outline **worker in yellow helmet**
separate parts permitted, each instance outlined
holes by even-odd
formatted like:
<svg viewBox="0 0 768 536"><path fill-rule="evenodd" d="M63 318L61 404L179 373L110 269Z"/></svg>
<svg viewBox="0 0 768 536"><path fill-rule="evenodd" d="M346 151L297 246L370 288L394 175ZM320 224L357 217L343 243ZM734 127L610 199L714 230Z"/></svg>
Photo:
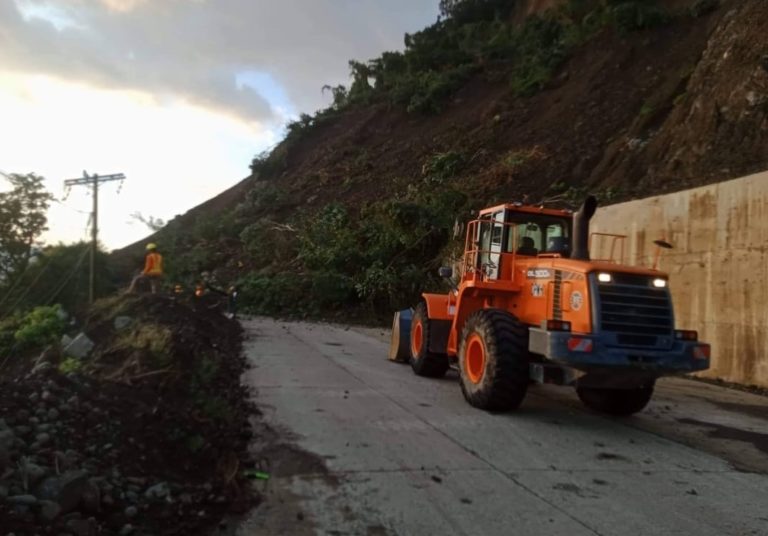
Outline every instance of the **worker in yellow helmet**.
<svg viewBox="0 0 768 536"><path fill-rule="evenodd" d="M128 290L129 293L134 292L135 288L139 281L144 280L149 280L152 292L154 295L157 291L159 283L163 275L163 256L158 252L156 244L150 242L146 247L146 253L144 270L134 278Z"/></svg>

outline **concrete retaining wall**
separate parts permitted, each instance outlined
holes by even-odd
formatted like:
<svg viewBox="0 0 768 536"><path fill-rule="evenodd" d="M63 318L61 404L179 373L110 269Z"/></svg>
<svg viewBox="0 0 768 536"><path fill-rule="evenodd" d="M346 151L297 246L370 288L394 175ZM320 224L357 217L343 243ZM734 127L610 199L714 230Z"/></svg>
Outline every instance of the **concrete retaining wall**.
<svg viewBox="0 0 768 536"><path fill-rule="evenodd" d="M652 265L655 251L654 240L662 238L672 243L676 249L664 250L659 268L669 273L678 328L698 329L701 339L712 343L713 366L704 376L768 388L768 172L709 186L600 208L593 222L592 231L627 235L624 257L631 264ZM602 239L594 242L593 255L603 256L609 241Z"/></svg>

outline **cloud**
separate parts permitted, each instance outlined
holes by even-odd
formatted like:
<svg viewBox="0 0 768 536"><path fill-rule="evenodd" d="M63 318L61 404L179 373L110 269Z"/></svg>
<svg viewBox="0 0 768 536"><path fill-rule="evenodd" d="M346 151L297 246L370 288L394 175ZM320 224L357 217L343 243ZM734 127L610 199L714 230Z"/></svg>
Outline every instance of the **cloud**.
<svg viewBox="0 0 768 536"><path fill-rule="evenodd" d="M158 99L180 100L255 122L280 122L287 112L313 111L327 102L321 93L322 85L343 83L348 79L347 60L372 58L384 50L402 47L402 33L419 29L436 18L438 0L13 0L0 0L0 68L27 74L44 74L108 89L145 91ZM262 73L270 84L241 84L242 73Z"/></svg>

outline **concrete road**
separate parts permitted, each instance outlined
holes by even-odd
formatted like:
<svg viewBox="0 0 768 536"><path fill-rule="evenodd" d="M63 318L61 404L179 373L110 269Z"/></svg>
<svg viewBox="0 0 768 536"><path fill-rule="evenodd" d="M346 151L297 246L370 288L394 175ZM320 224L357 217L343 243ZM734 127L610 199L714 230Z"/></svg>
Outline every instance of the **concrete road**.
<svg viewBox="0 0 768 536"><path fill-rule="evenodd" d="M520 411L496 416L472 408L463 400L454 371L441 381L415 377L409 367L387 362L386 332L258 319L244 323L250 335L246 348L253 367L247 375L266 424L253 448L273 478L261 484L265 500L236 531L240 535L521 535L655 535L768 535L768 399L682 379L665 380L658 388L658 395L646 412L628 419L607 418L584 409L569 388L533 387Z"/></svg>

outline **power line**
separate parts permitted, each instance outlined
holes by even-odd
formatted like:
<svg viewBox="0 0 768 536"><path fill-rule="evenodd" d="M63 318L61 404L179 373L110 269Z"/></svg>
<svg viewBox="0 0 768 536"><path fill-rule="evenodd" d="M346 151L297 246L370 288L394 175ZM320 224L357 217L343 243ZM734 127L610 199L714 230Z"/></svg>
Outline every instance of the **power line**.
<svg viewBox="0 0 768 536"><path fill-rule="evenodd" d="M33 281L18 298L9 309L9 311L13 311L23 300L29 293L39 281L52 263L52 259L49 259L48 263L42 268Z"/></svg>
<svg viewBox="0 0 768 536"><path fill-rule="evenodd" d="M123 173L100 176L98 174L90 175L84 170L82 178L65 180L64 183L67 193L74 186L85 186L91 188L93 197L91 249L90 272L90 280L89 299L92 304L95 300L95 282L96 266L98 243L98 194L100 184L113 181L120 181L121 186L126 177Z"/></svg>
<svg viewBox="0 0 768 536"><path fill-rule="evenodd" d="M44 305L49 305L58 295L70 281L79 270L83 263L89 251L88 248L85 248L82 255L78 260L73 269L56 289L52 295L44 303L43 301Z"/></svg>

